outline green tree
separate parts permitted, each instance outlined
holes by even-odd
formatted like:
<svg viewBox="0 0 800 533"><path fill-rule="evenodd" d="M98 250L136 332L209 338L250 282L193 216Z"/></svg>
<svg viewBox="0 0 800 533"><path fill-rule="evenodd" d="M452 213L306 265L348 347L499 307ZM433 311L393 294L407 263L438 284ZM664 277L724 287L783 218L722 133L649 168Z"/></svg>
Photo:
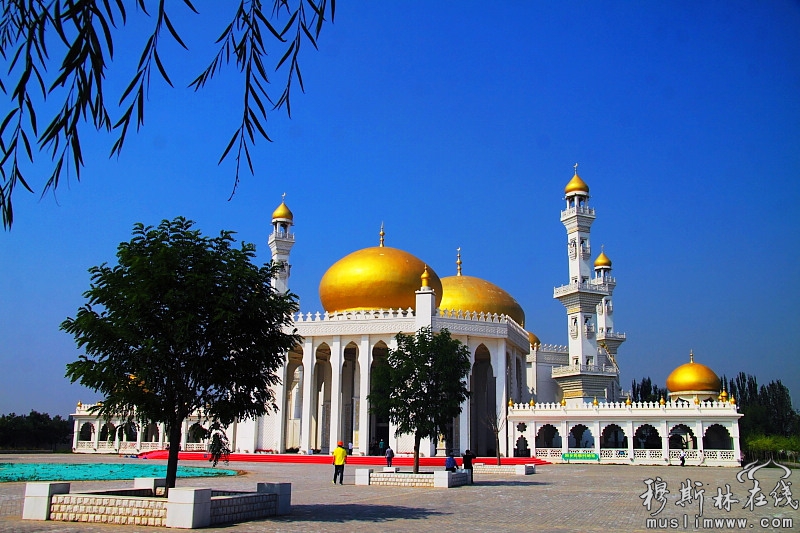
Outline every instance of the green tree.
<svg viewBox="0 0 800 533"><path fill-rule="evenodd" d="M434 439L446 432L448 425L462 412L462 404L470 396L466 380L470 370L470 354L467 347L452 337L446 328L435 335L430 328L422 328L414 335L396 334L397 348L389 351L387 364L376 367L373 392L368 396L371 412L387 417L397 427L395 435L414 434L414 473L419 472L419 451L421 439L426 438Z"/></svg>
<svg viewBox="0 0 800 533"><path fill-rule="evenodd" d="M217 238L206 237L193 228L193 222L180 217L170 221L165 220L156 228L136 223L131 241L120 243L117 253L118 266L103 265L91 268L91 287L84 295L88 302L60 325L86 353L67 367L67 377L105 395L95 412L104 417L118 416L165 423L170 444L167 474L168 488L175 485L182 422L194 412L201 412L214 428L241 419L253 418L278 409L272 387L280 381L275 371L281 366L287 351L301 340L292 327L291 314L297 310L296 297L290 293L279 294L271 284L276 265L255 266L255 246L243 242L237 249L231 232L223 231Z"/></svg>
<svg viewBox="0 0 800 533"><path fill-rule="evenodd" d="M4 228L9 229L13 222L13 193L18 185L33 193L33 181L27 175L38 152L49 154L54 166L42 189L42 194L56 189L65 173L73 172L78 180L83 163L81 136L85 128L115 135L110 151L112 156L120 154L130 126L135 123L137 131L143 124L151 77L160 76L168 85L174 86L165 66L163 42L170 39L188 50L162 0L0 0L0 51L7 64L0 78L0 90L10 95L10 109L0 124L0 206ZM221 33L217 39L219 50L206 69L187 85L196 89L202 88L226 65L232 62L243 78L241 120L222 153L219 162L230 156L235 158L235 192L243 163L253 172L250 150L258 136L270 141L265 129L268 112L284 108L291 117L291 90L296 85L304 91L298 56L304 43L316 47L324 23L335 18L335 0L273 0L270 7L263 0L240 0L236 2L215 2L216 10L220 11ZM138 64L121 94L108 96L104 86L114 54L114 37L126 25L131 5L139 15L152 16L152 33L143 36L143 46ZM57 111L42 129L36 113L46 99L55 99ZM275 90L271 89L273 71L284 80ZM198 13L192 0L182 0L186 9ZM266 61L269 52L277 60L273 63ZM273 46L281 47L282 51L270 50Z"/></svg>
<svg viewBox="0 0 800 533"><path fill-rule="evenodd" d="M666 389L653 384L651 378L645 376L640 383L633 379L631 392L632 396L631 400L634 402L658 402L663 396L666 400L667 393Z"/></svg>
<svg viewBox="0 0 800 533"><path fill-rule="evenodd" d="M0 415L0 449L34 449L39 450L46 449L55 451L59 445L67 444L72 431L72 424L58 415L52 418L46 413L42 413L32 410L29 415L17 415L13 413L6 415Z"/></svg>

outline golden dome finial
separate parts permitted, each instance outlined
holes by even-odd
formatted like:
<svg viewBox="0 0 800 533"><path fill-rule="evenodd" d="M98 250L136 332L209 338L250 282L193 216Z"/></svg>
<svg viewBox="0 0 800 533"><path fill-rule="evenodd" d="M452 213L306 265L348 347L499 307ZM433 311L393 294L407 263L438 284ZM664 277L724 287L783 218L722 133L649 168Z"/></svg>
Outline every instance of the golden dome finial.
<svg viewBox="0 0 800 533"><path fill-rule="evenodd" d="M529 405L531 408L535 407L535 401L532 397L530 401L529 400Z"/></svg>
<svg viewBox="0 0 800 533"><path fill-rule="evenodd" d="M693 354L693 350L690 350L690 363L694 363Z"/></svg>
<svg viewBox="0 0 800 533"><path fill-rule="evenodd" d="M430 275L428 271L426 263L422 274L421 275L421 279L422 287L429 287L429 283Z"/></svg>
<svg viewBox="0 0 800 533"><path fill-rule="evenodd" d="M574 165L574 172L577 176L577 169L579 165L577 162Z"/></svg>
<svg viewBox="0 0 800 533"><path fill-rule="evenodd" d="M509 399L508 404L509 407L514 407L514 403L513 399Z"/></svg>
<svg viewBox="0 0 800 533"><path fill-rule="evenodd" d="M282 193L282 201L280 205L273 211L272 218L273 222L278 219L293 220L293 214L286 204L285 201L286 193Z"/></svg>
<svg viewBox="0 0 800 533"><path fill-rule="evenodd" d="M599 403L596 396L595 396L592 403L593 406L598 406L599 404Z"/></svg>
<svg viewBox="0 0 800 533"><path fill-rule="evenodd" d="M384 229L384 224L382 220L379 235L380 238L379 243L379 247L384 247L384 238L385 234Z"/></svg>
<svg viewBox="0 0 800 533"><path fill-rule="evenodd" d="M562 399L560 403L561 406L564 407L565 407L567 403L565 398L562 398Z"/></svg>
<svg viewBox="0 0 800 533"><path fill-rule="evenodd" d="M457 276L461 276L462 274L462 268L461 266L462 264L460 252L461 248L459 246L457 249L457 259L456 263L457 267Z"/></svg>
<svg viewBox="0 0 800 533"><path fill-rule="evenodd" d="M589 191L589 187L580 177L577 172L578 164L579 163L575 163L574 168L574 175L565 188L565 194L569 195L572 193L583 193L588 195Z"/></svg>
<svg viewBox="0 0 800 533"><path fill-rule="evenodd" d="M736 403L736 402L735 398L731 395L729 401L729 403L735 405Z"/></svg>
<svg viewBox="0 0 800 533"><path fill-rule="evenodd" d="M632 405L632 401L630 395L629 393L625 402L625 405L629 406Z"/></svg>
<svg viewBox="0 0 800 533"><path fill-rule="evenodd" d="M664 406L666 402L664 396L662 395L659 401L659 405Z"/></svg>
<svg viewBox="0 0 800 533"><path fill-rule="evenodd" d="M695 393L693 400L695 405L699 405L700 403L700 401L697 395Z"/></svg>

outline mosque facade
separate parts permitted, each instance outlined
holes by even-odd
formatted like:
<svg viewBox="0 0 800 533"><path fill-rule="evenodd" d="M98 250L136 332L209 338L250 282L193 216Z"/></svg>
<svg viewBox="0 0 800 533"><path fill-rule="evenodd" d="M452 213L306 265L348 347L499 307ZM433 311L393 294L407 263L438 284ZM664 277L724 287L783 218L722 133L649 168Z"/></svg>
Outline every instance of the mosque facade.
<svg viewBox="0 0 800 533"><path fill-rule="evenodd" d="M382 227L378 245L356 251L335 262L322 277L318 291L324 312L298 312L293 325L304 340L287 354L275 391L280 412L254 420L240 421L227 430L235 450L245 453L271 452L330 453L339 441L352 444L354 454L374 454L382 440L400 454L413 452L413 435L396 435L391 423L370 411L368 397L376 368L385 363L398 332L413 334L424 326L438 332L445 328L470 350L472 367L467 379L471 395L445 436L421 443L421 455L428 456L471 450L481 456L535 456L552 461L571 460L659 464L675 460L682 449L690 462L739 465L738 410L711 369L693 360L679 367L666 379L670 397L654 403L634 403L621 389L617 353L627 336L615 330L612 263L603 250L594 256L589 232L597 214L589 204L589 187L578 175L576 171L566 186L561 220L567 232L568 283L554 289L554 297L565 305L568 345L543 344L526 329L524 310L510 294L489 281L463 274L459 250L455 276L440 277L428 264L408 252L387 246ZM79 404L75 419L74 452L142 451L164 447L164 428L156 424L140 427L130 422L97 420L86 407ZM268 240L273 262L283 265L273 283L279 291L289 290L294 217L284 200L272 214L272 230ZM205 444L193 436L192 426L205 423L200 415L184 424L183 450L204 449ZM495 431L500 429L500 450L496 449Z"/></svg>

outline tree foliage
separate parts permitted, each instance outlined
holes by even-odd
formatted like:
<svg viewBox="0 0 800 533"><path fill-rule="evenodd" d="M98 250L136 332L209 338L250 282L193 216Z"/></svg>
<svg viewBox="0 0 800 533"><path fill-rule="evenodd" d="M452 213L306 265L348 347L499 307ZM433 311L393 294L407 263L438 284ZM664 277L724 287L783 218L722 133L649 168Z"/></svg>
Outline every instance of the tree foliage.
<svg viewBox="0 0 800 533"><path fill-rule="evenodd" d="M145 107L153 75L174 86L164 63L162 41L171 40L188 50L162 0L0 0L0 51L9 68L0 76L0 89L10 97L10 109L0 123L0 206L4 228L10 229L14 218L12 199L18 185L33 193L33 180L27 175L37 154L44 151L54 163L42 189L42 195L57 188L62 178L73 172L78 181L84 162L80 139L86 128L114 134L110 154L119 156L132 123L138 129L144 125ZM250 151L257 137L269 140L265 126L269 112L284 107L291 117L291 90L296 85L305 91L299 63L299 52L305 43L315 47L324 24L335 17L335 0L273 0L270 8L261 0L216 3L224 29L217 40L220 48L208 67L188 85L198 90L203 87L224 67L232 62L243 77L243 104L241 120L223 151L219 163L232 154L235 159L234 193L243 162L253 174ZM152 32L146 35L137 67L120 95L107 95L104 84L114 56L114 36L127 24L130 7L153 20ZM41 123L36 110L49 98L57 101L55 115ZM286 76L276 92L269 88L273 72ZM284 48L282 53L273 52L278 59L273 66L265 61L272 46ZM183 0L184 8L197 14L193 0ZM225 22L228 8L234 14Z"/></svg>
<svg viewBox="0 0 800 533"><path fill-rule="evenodd" d="M772 381L768 384L759 387L755 376L740 372L730 381L723 376L723 383L726 387L730 396L734 397L739 407L744 416L740 419L740 428L741 434L745 441L752 436L776 436L789 437L800 434L800 415L793 408L789 389L779 380Z"/></svg>
<svg viewBox="0 0 800 533"><path fill-rule="evenodd" d="M17 415L13 413L6 415L0 415L0 449L29 450L54 450L60 445L68 444L68 440L72 432L72 425L69 420L62 419L59 415L52 418L46 413L42 413L32 410L29 415Z"/></svg>
<svg viewBox="0 0 800 533"><path fill-rule="evenodd" d="M373 413L386 416L396 427L396 435L414 434L414 473L419 471L419 450L421 439L426 438L434 439L446 432L448 426L461 412L463 403L470 395L466 380L470 370L470 354L468 348L452 337L446 328L435 335L430 328L422 328L414 335L396 335L397 348L389 350L387 365L377 365L373 378L373 390L368 399Z"/></svg>
<svg viewBox="0 0 800 533"><path fill-rule="evenodd" d="M631 397L632 402L658 402L662 397L666 398L668 393L666 389L652 383L652 380L648 377L643 377L640 384L635 380L632 382Z"/></svg>
<svg viewBox="0 0 800 533"><path fill-rule="evenodd" d="M244 243L237 249L231 232L224 231L216 238L205 237L192 227L194 223L180 217L154 227L135 224L132 241L120 243L117 253L118 265L112 267L105 264L91 268L91 286L84 295L88 302L60 325L86 353L67 367L67 377L106 396L95 412L104 417L123 416L143 422L165 422L170 444L167 484L174 487L182 421L197 411L213 424L227 425L238 419L253 418L278 409L272 387L280 382L276 373L288 350L301 340L292 327L291 314L297 310L296 297L291 293L279 294L271 285L276 265L254 266L255 246Z"/></svg>

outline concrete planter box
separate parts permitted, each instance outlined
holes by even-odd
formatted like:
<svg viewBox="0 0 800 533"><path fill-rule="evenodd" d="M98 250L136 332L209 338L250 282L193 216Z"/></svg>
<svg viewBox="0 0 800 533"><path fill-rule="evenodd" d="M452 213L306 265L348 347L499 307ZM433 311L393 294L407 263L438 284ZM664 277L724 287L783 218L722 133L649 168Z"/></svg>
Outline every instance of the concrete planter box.
<svg viewBox="0 0 800 533"><path fill-rule="evenodd" d="M410 472L400 472L399 469L385 467L382 472L375 472L371 469L356 469L355 485L399 486L404 487L449 488L470 484L469 473L460 469L456 472L440 471L414 474Z"/></svg>
<svg viewBox="0 0 800 533"><path fill-rule="evenodd" d="M163 495L164 479L140 478L133 481L135 488L83 493L69 493L70 483L27 483L22 519L118 524L148 526L163 526L175 528L192 529L213 525L246 521L291 513L291 483L259 483L255 492L217 491L206 488L177 487L169 490L167 498L155 496L159 492Z"/></svg>

